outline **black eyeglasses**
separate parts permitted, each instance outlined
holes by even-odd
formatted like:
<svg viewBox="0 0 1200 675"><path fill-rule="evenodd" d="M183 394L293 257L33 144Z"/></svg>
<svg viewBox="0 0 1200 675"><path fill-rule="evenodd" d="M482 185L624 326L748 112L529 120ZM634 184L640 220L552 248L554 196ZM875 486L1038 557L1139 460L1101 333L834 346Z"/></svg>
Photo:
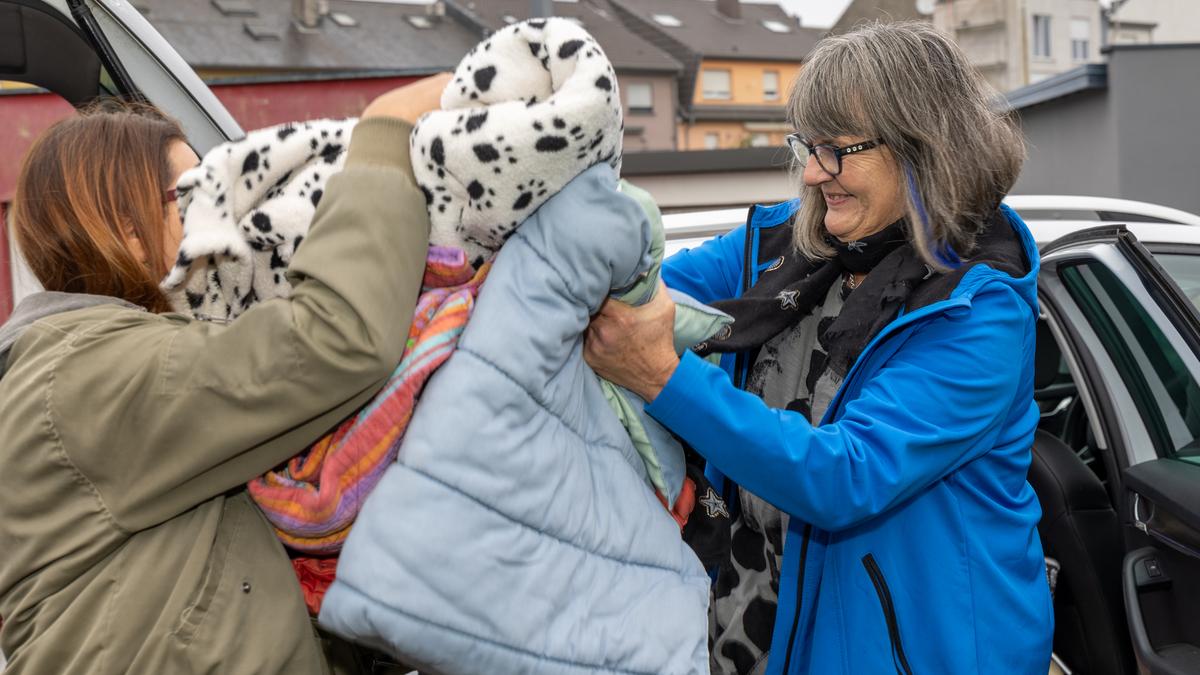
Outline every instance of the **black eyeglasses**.
<svg viewBox="0 0 1200 675"><path fill-rule="evenodd" d="M786 142L798 161L802 166L806 165L809 156L815 156L820 167L827 173L833 176L839 175L842 170L842 157L851 154L875 148L886 143L883 139L868 140L843 147L827 144L820 144L814 145L801 135L797 133L786 135Z"/></svg>

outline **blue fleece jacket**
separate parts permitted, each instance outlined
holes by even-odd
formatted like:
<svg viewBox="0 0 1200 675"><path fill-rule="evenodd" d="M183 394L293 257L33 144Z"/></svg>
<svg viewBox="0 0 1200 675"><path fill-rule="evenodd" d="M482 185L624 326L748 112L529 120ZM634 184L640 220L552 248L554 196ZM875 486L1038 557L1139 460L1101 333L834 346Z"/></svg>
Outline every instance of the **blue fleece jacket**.
<svg viewBox="0 0 1200 675"><path fill-rule="evenodd" d="M946 298L897 317L864 348L818 427L796 412L775 409L735 386L729 354L720 369L689 353L647 411L694 447L708 461L710 478L732 498L726 477L790 514L768 674L801 673L1046 673L1051 649L1052 609L1036 527L1041 510L1026 477L1038 412L1032 400L1038 256L1033 238L1020 218L1005 206L1003 215L1019 236L1032 270L1018 278L981 263L971 268ZM759 238L764 229L789 224L797 202L754 208L748 224L665 262L665 283L705 302L739 296L772 260L760 261Z"/></svg>

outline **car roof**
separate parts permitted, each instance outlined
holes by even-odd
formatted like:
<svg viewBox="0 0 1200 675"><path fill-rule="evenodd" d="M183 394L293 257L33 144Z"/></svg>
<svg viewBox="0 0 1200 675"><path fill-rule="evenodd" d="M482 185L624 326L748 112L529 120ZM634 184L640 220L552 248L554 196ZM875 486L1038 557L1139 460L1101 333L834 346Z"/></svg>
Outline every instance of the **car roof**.
<svg viewBox="0 0 1200 675"><path fill-rule="evenodd" d="M1103 197L1063 195L1010 195L1003 201L1021 214L1028 214L1026 219L1043 219L1037 214L1044 213L1047 220L1071 220L1070 212L1086 212L1086 217L1078 219L1109 221L1114 222L1122 219L1143 222L1169 222L1195 226L1200 226L1200 215L1178 209L1141 201Z"/></svg>
<svg viewBox="0 0 1200 675"><path fill-rule="evenodd" d="M1050 221L1032 220L1026 222L1040 247L1063 236L1086 229L1108 224L1124 224L1142 243L1168 244L1166 243L1200 245L1200 228L1189 225L1116 221L1108 222L1084 221Z"/></svg>
<svg viewBox="0 0 1200 675"><path fill-rule="evenodd" d="M1039 248L1063 236L1086 229L1108 224L1124 224L1142 243L1165 244L1170 243L1200 245L1200 228L1194 225L1126 220L1057 220L1032 218L1025 220ZM747 208L736 208L664 215L663 219L666 232L666 254L670 255L680 250L697 246L713 236L723 233L743 223L747 214ZM1111 200L1115 202L1123 202L1128 200Z"/></svg>

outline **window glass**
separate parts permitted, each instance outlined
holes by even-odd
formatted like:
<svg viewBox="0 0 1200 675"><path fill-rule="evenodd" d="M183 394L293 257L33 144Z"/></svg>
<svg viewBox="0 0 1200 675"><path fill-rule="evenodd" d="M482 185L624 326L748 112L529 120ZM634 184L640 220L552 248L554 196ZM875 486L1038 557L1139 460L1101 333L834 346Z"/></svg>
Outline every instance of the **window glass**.
<svg viewBox="0 0 1200 675"><path fill-rule="evenodd" d="M704 70L702 73L702 97L705 99L711 99L726 100L731 98L731 75L729 70Z"/></svg>
<svg viewBox="0 0 1200 675"><path fill-rule="evenodd" d="M1033 22L1033 34L1032 47L1034 56L1042 58L1050 58L1052 54L1051 51L1051 16L1036 14L1032 16Z"/></svg>
<svg viewBox="0 0 1200 675"><path fill-rule="evenodd" d="M1176 254L1156 254L1155 257L1175 283L1182 289L1184 294L1200 309L1200 255Z"/></svg>
<svg viewBox="0 0 1200 675"><path fill-rule="evenodd" d="M764 100L769 101L774 101L779 100L779 74L775 71L764 71L763 76L763 90Z"/></svg>
<svg viewBox="0 0 1200 675"><path fill-rule="evenodd" d="M628 106L631 111L645 112L653 110L652 95L652 86L648 83L629 83L626 87L626 93Z"/></svg>
<svg viewBox="0 0 1200 675"><path fill-rule="evenodd" d="M706 149L718 149L719 145L719 135L716 133L706 133L704 139Z"/></svg>
<svg viewBox="0 0 1200 675"><path fill-rule="evenodd" d="M1070 31L1072 58L1075 61L1086 61L1089 57L1090 27L1090 20L1081 18L1072 18L1070 24Z"/></svg>
<svg viewBox="0 0 1200 675"><path fill-rule="evenodd" d="M1104 265L1097 262L1080 264L1059 269L1062 281L1102 343L1127 389L1159 457L1172 457L1200 463L1200 386L1192 376L1184 360L1160 327L1119 278Z"/></svg>

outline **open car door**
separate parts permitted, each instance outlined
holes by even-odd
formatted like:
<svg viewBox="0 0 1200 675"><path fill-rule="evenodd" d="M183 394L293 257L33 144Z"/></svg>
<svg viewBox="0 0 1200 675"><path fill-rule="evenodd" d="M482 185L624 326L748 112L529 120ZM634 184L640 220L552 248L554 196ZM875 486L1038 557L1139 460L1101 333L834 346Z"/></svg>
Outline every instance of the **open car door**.
<svg viewBox="0 0 1200 675"><path fill-rule="evenodd" d="M78 108L100 97L114 96L137 101L148 101L180 121L194 149L201 155L223 141L243 137L241 128L191 68L126 0L0 0L0 80L17 81L44 88ZM18 257L4 222L0 221L0 322L6 317L14 302L38 287L36 282ZM19 162L20 157L9 157L4 161Z"/></svg>
<svg viewBox="0 0 1200 675"><path fill-rule="evenodd" d="M128 99L149 101L180 121L196 151L201 154L217 144L243 135L239 125L181 57L126 0L0 0L0 79L20 81L53 91L78 108L99 96L121 96Z"/></svg>
<svg viewBox="0 0 1200 675"><path fill-rule="evenodd" d="M1154 255L1122 225L1083 230L1044 247L1039 287L1044 312L1071 369L1090 422L1088 450L1106 486L1120 523L1123 560L1119 577L1132 650L1144 672L1167 674L1200 673L1200 312ZM1170 255L1188 255L1187 247L1174 247ZM1192 264L1200 265L1200 247L1194 247Z"/></svg>

